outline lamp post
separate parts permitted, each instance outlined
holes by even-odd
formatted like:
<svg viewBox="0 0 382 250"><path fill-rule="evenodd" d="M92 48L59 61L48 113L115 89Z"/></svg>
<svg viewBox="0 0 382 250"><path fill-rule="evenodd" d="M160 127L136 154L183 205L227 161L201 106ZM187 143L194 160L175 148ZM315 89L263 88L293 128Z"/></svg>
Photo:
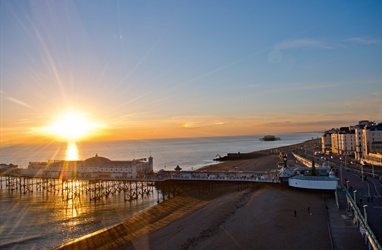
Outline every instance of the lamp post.
<svg viewBox="0 0 382 250"><path fill-rule="evenodd" d="M353 193L353 198L356 205L356 194L357 190L354 190Z"/></svg>
<svg viewBox="0 0 382 250"><path fill-rule="evenodd" d="M343 185L343 179L342 166L342 162L340 162L340 176L341 188Z"/></svg>
<svg viewBox="0 0 382 250"><path fill-rule="evenodd" d="M367 223L367 214L366 207L369 205L363 205L364 213L364 218L366 225Z"/></svg>
<svg viewBox="0 0 382 250"><path fill-rule="evenodd" d="M348 180L346 181L347 191L349 191L349 182L351 181Z"/></svg>
<svg viewBox="0 0 382 250"><path fill-rule="evenodd" d="M361 165L361 174L362 182L364 182L364 174L363 165Z"/></svg>

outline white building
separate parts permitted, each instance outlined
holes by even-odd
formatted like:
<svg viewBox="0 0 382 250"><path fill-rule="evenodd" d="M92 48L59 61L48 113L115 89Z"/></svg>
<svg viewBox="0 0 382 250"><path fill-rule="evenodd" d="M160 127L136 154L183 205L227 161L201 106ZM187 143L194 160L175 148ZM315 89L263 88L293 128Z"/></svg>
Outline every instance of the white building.
<svg viewBox="0 0 382 250"><path fill-rule="evenodd" d="M354 130L348 127L341 127L340 129L334 130L334 131L331 135L331 149L332 153L336 154L347 155L353 155L355 151L355 144L356 146L355 138L355 134Z"/></svg>
<svg viewBox="0 0 382 250"><path fill-rule="evenodd" d="M363 121L359 121L358 125L355 126L355 142L356 146L355 151L355 159L359 161L362 159L363 154L366 154L366 141L364 135L364 128L368 126L372 126L374 123L367 120L361 120Z"/></svg>
<svg viewBox="0 0 382 250"><path fill-rule="evenodd" d="M354 130L350 130L345 132L340 132L338 135L338 144L339 154L344 155L353 155L355 151L355 134Z"/></svg>
<svg viewBox="0 0 382 250"><path fill-rule="evenodd" d="M382 153L382 123L380 124L375 124L366 126L363 130L362 136L364 141L364 146L362 150L363 150L364 155L366 155L370 153Z"/></svg>
<svg viewBox="0 0 382 250"><path fill-rule="evenodd" d="M356 160L360 161L362 157L363 143L362 137L363 135L363 126L356 126L355 129L355 160Z"/></svg>
<svg viewBox="0 0 382 250"><path fill-rule="evenodd" d="M331 136L331 149L332 153L337 154L339 153L339 136L337 132L336 133L332 133Z"/></svg>
<svg viewBox="0 0 382 250"><path fill-rule="evenodd" d="M92 179L96 178L109 179L128 179L141 178L152 173L153 173L153 158L151 157L142 159L127 161L113 161L107 158L96 155L97 156L81 161L64 161L32 162L29 163L28 169L33 169L43 171L45 176L57 178L64 178L68 179L73 178L88 178Z"/></svg>
<svg viewBox="0 0 382 250"><path fill-rule="evenodd" d="M362 131L361 142L361 154L362 152L361 159L365 162L371 164L378 165L382 166L382 123L380 124L375 124L366 126Z"/></svg>
<svg viewBox="0 0 382 250"><path fill-rule="evenodd" d="M359 122L356 126L352 127L342 127L339 129L331 129L332 132L330 136L331 148L332 153L343 155L354 155L356 160L365 162L365 163L382 166L382 123L379 124L374 122L370 122L365 120ZM327 140L329 138L327 134L330 131L327 131L322 138L322 146L323 152L329 144Z"/></svg>
<svg viewBox="0 0 382 250"><path fill-rule="evenodd" d="M327 152L327 150L331 151L332 145L331 139L331 135L330 131L326 131L321 138L322 148L322 152L325 153Z"/></svg>

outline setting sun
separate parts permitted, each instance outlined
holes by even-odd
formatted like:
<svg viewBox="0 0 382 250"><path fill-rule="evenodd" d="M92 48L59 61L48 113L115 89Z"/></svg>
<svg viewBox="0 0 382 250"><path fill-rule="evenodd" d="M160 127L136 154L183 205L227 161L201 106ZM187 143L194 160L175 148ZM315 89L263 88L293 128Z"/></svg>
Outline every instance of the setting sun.
<svg viewBox="0 0 382 250"><path fill-rule="evenodd" d="M94 134L95 130L100 127L100 125L88 119L86 114L74 112L70 112L64 114L60 116L50 125L44 128L44 132L45 132L51 135L56 136L62 139L73 141L79 140L91 135Z"/></svg>

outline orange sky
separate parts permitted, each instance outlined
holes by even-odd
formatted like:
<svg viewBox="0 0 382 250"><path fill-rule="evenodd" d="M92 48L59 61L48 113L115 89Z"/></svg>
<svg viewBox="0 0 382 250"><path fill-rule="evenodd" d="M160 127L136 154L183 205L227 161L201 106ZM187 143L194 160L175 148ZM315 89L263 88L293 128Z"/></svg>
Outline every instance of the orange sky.
<svg viewBox="0 0 382 250"><path fill-rule="evenodd" d="M91 135L81 139L86 141L93 140L99 141L133 139L175 138L220 136L240 135L273 134L295 132L301 132L322 131L333 127L346 126L354 124L358 121L353 119L353 114L341 115L343 120L339 120L337 114L324 116L320 115L297 115L291 116L277 115L268 115L254 117L250 116L241 116L236 117L232 116L221 117L215 116L187 116L174 117L167 119L135 120L131 117L127 120L122 121L118 120L110 121L98 120L104 125L94 131ZM42 132L41 128L53 122L53 116L49 122L43 121L32 121L18 124L17 126L1 126L2 144L23 143L37 143L63 140L63 138ZM97 121L96 116L92 115L92 120ZM370 119L370 117L360 117L363 119Z"/></svg>

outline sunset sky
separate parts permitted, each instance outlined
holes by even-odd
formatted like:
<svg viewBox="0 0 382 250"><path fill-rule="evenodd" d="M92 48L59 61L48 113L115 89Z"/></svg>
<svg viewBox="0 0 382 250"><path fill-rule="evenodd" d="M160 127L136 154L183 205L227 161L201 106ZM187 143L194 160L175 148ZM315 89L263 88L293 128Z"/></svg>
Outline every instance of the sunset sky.
<svg viewBox="0 0 382 250"><path fill-rule="evenodd" d="M125 1L64 1L22 1L0 0L0 64L1 144L43 141L42 128L53 122L60 114L70 111L78 112L101 125L92 140L104 140L259 134L326 130L333 127L350 125L361 119L382 121L382 1Z"/></svg>

